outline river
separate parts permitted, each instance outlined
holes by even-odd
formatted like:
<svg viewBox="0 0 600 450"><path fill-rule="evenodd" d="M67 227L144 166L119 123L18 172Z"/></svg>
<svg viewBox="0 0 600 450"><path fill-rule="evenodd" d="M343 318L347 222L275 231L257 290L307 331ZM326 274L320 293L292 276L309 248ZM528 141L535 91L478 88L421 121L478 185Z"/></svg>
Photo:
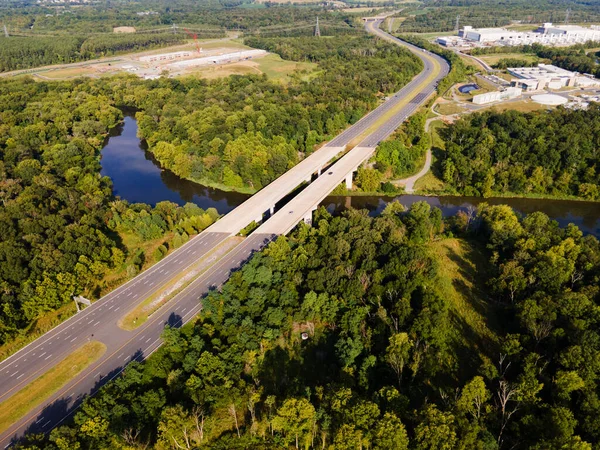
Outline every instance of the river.
<svg viewBox="0 0 600 450"><path fill-rule="evenodd" d="M137 124L133 115L126 115L123 123L112 130L101 153L102 175L112 178L114 194L130 202L142 202L152 205L167 200L182 205L190 201L205 209L213 206L221 214L229 212L246 199L247 195L210 188L180 178L168 170L162 169L159 164L137 136ZM486 202L490 204L507 204L523 215L536 211L543 212L563 226L573 222L585 233L600 237L600 203L561 200L497 198L459 197L455 196L429 197L409 195L394 197L358 196L349 197L341 196L328 196L322 204L332 213L338 213L351 206L358 209L368 209L371 215L379 214L388 202L396 199L407 207L417 201L425 201L432 205L440 208L445 216L454 214L458 211Z"/></svg>

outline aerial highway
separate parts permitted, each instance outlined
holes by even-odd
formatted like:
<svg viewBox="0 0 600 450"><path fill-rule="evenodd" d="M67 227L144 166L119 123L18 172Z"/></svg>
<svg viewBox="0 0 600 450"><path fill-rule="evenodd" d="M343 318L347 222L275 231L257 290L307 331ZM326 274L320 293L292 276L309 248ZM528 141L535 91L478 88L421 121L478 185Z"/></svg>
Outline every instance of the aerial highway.
<svg viewBox="0 0 600 450"><path fill-rule="evenodd" d="M201 308L200 300L209 290L218 288L227 280L231 272L241 267L252 255L278 236L288 232L311 212L327 195L372 154L377 144L388 136L431 95L437 84L448 72L448 64L442 58L396 39L378 28L382 19L366 22L367 31L406 47L424 62L424 70L402 89L381 105L339 135L326 146L315 152L161 261L0 363L0 402L4 401L59 362L74 350L90 340L103 342L107 348L103 356L16 423L0 436L0 449L8 447L26 432L48 432L70 417L86 396L92 394L109 380L117 376L130 361L144 359L160 346L160 335L165 325L180 326L193 318ZM204 271L134 331L125 331L117 325L123 315L207 255L229 237L237 233L253 221L264 221L252 234ZM276 209L276 204L303 183L311 180L315 173L321 175L283 207ZM344 154L348 144L359 139L359 144Z"/></svg>

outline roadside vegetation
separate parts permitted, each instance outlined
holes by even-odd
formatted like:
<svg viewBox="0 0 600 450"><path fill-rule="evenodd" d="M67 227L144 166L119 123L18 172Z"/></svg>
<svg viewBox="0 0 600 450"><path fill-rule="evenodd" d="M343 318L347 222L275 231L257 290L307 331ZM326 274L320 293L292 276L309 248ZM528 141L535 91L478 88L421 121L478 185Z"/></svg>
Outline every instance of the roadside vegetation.
<svg viewBox="0 0 600 450"><path fill-rule="evenodd" d="M598 319L600 248L597 238L585 236L573 225L562 229L540 212L520 219L508 206L487 206L443 220L440 211L420 201L405 212L399 203L390 203L380 217L369 218L365 211L352 210L333 218L323 208L316 213L313 228L301 224L289 237L280 237L230 278L221 291L209 294L197 322L182 329L166 329L163 346L144 363L131 363L122 377L106 385L76 413L72 424L53 430L48 441L32 435L23 448L52 449L57 443L68 448L135 448L146 444L155 448L348 448L396 449L525 448L590 450L600 437L600 408L597 395L600 354Z"/></svg>

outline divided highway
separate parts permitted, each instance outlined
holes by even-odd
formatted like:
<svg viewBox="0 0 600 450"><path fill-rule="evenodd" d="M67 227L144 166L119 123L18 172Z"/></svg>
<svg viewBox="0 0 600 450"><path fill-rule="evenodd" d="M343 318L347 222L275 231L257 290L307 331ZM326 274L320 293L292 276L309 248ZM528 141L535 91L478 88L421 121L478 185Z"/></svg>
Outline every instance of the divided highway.
<svg viewBox="0 0 600 450"><path fill-rule="evenodd" d="M370 156L379 142L388 136L430 96L440 79L448 73L449 67L445 60L399 40L378 29L382 20L373 20L365 25L369 32L408 48L423 61L425 69L394 96L335 138L326 146L318 150L183 246L152 267L107 295L12 356L0 363L0 404L63 359L75 349L89 340L99 340L108 347L103 356L0 436L0 449L7 447L26 432L48 432L70 416L86 397L120 373L130 361L144 359L160 346L160 335L165 325L178 326L192 319L201 309L199 299L211 289L220 287L228 278L231 272L241 267L252 255L278 236L287 233L351 172ZM145 323L133 332L119 329L118 322L124 314L167 283L254 220L260 219L285 196L325 167L344 150L349 143L359 138L363 139L359 145L347 153L298 195L266 221L247 238L215 263L160 309Z"/></svg>

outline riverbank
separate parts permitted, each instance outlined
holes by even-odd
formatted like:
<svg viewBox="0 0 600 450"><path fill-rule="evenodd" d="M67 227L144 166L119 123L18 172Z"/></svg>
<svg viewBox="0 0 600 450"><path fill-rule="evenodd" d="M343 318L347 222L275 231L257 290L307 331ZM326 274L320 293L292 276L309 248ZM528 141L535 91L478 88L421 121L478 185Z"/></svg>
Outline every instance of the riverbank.
<svg viewBox="0 0 600 450"><path fill-rule="evenodd" d="M133 203L138 202L154 205L162 201L171 201L180 205L191 202L196 204L205 210L212 207L221 214L225 214L248 199L248 195L208 187L183 179L166 169L162 169L151 153L146 149L137 136L137 125L134 117L126 116L122 125L113 129L102 152L102 174L110 177L113 183L113 194ZM378 192L344 191L342 185L321 203L336 213L340 213L347 207L369 210L371 214L382 211L387 203L396 200L404 204L407 208L416 201L425 201L433 206L440 207L445 215L451 215L461 210L465 211L482 203L499 204L507 204L523 214L541 211L564 226L571 222L581 227L583 232L600 236L600 203L577 199L552 198L532 195L528 196L504 195L489 198L460 196L444 190L433 192L419 189L424 180L434 174L430 172L416 184L416 192L412 194L400 192L390 193ZM435 163L437 141L435 141L433 155Z"/></svg>

